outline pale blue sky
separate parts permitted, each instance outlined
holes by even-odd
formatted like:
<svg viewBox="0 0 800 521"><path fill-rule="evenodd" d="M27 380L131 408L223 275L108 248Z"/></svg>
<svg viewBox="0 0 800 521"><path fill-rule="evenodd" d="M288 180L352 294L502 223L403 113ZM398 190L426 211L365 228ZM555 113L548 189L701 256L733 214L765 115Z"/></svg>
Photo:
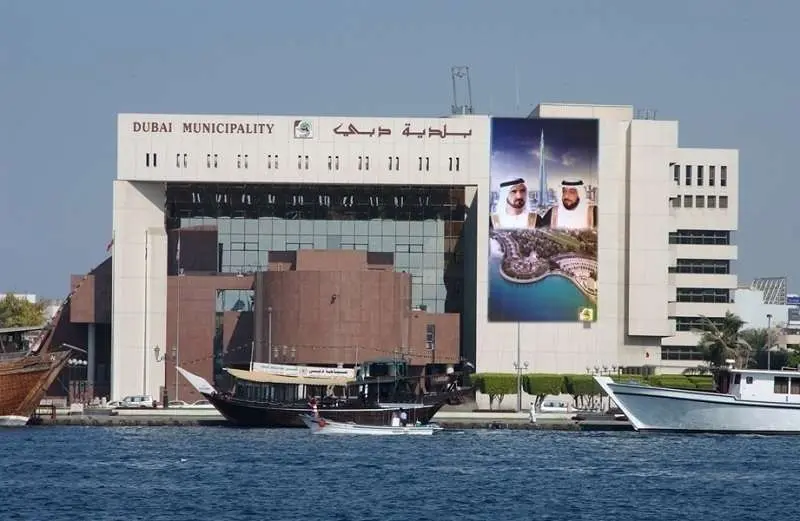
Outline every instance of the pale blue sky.
<svg viewBox="0 0 800 521"><path fill-rule="evenodd" d="M116 113L125 112L404 115L434 116L448 113L451 102L450 65L470 65L475 112L523 116L539 102L555 101L634 105L658 110L658 118L679 120L682 146L740 148L741 176L740 277L788 275L800 291L799 235L792 229L800 176L795 162L800 111L800 70L798 66L800 3L792 0L738 1L733 0L455 1L426 0L382 1L139 1L135 2L0 0L0 291L29 291L56 298L67 293L70 273L83 273L102 260L111 234L111 197L116 165ZM514 66L519 68L521 104L515 111Z"/></svg>

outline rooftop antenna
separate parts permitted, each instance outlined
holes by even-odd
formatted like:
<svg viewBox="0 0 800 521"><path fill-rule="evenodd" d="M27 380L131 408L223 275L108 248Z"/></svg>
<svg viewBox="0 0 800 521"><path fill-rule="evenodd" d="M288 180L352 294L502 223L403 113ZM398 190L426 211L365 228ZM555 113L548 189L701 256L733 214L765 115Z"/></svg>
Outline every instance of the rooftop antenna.
<svg viewBox="0 0 800 521"><path fill-rule="evenodd" d="M455 115L460 115L473 114L472 99L471 85L468 66L453 66L451 69L451 74L453 93L453 103L451 107L451 113ZM466 98L461 105L459 102L458 89L459 82L461 85L461 89L466 89Z"/></svg>

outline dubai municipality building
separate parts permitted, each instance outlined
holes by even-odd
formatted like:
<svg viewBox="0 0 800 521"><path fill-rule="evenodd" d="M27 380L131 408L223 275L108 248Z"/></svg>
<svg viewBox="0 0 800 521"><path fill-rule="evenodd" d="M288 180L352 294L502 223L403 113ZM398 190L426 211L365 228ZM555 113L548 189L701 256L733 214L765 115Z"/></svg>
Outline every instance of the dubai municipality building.
<svg viewBox="0 0 800 521"><path fill-rule="evenodd" d="M738 222L738 150L679 148L678 122L635 118L633 107L542 103L527 119L471 115L436 118L120 114L118 120L118 174L114 184L110 330L108 339L94 338L90 379L107 382L111 398L144 393L158 397L177 384L175 364L210 379L218 377L222 367L250 361L345 366L372 359L403 356L418 368L428 363L472 362L478 372L510 372L583 373L621 367L634 372L646 365L667 373L698 365L696 327L701 316L723 317L738 283L730 263L738 256L732 237Z"/></svg>

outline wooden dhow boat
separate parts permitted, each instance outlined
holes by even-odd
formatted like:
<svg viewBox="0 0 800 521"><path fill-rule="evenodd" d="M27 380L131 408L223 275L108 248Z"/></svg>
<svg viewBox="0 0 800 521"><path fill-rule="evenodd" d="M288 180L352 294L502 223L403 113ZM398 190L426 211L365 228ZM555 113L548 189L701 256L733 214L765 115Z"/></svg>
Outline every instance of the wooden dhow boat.
<svg viewBox="0 0 800 521"><path fill-rule="evenodd" d="M233 383L227 391L220 390L201 377L181 368L177 369L228 421L237 426L254 427L305 428L301 415L313 413L312 404L327 421L377 426L388 426L394 416L405 410L409 423L427 424L445 404L462 404L466 390L459 385L460 372L452 371L442 375L408 376L406 361L369 361L357 369L269 364L254 364L253 370L225 368Z"/></svg>
<svg viewBox="0 0 800 521"><path fill-rule="evenodd" d="M436 424L416 425L362 425L354 423L345 423L328 420L322 417L317 417L303 413L300 417L304 424L311 430L312 434L343 434L366 435L388 435L392 436L403 435L431 435L444 429Z"/></svg>
<svg viewBox="0 0 800 521"><path fill-rule="evenodd" d="M23 426L27 424L47 390L66 364L70 354L69 350L56 352L34 353L8 353L0 355L0 426Z"/></svg>

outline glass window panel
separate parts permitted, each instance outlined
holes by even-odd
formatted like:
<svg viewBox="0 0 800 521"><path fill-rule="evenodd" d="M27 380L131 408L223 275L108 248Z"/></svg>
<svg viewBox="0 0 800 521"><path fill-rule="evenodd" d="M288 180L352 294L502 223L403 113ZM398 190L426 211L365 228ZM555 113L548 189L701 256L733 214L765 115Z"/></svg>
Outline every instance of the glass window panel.
<svg viewBox="0 0 800 521"><path fill-rule="evenodd" d="M238 243L240 244L245 242L245 235L243 234L231 234L230 236L230 240L232 244L234 243Z"/></svg>
<svg viewBox="0 0 800 521"><path fill-rule="evenodd" d="M341 232L342 225L341 221L334 220L332 221L327 221L327 234L332 235L341 235L342 231Z"/></svg>
<svg viewBox="0 0 800 521"><path fill-rule="evenodd" d="M258 253L257 251L245 251L244 256L244 260L243 262L245 267L249 270L255 270L259 268Z"/></svg>
<svg viewBox="0 0 800 521"><path fill-rule="evenodd" d="M368 249L368 245L366 244L355 244L354 249L358 250L367 251Z"/></svg>
<svg viewBox="0 0 800 521"><path fill-rule="evenodd" d="M422 253L411 253L410 256L409 265L412 269L415 268L422 268L423 264Z"/></svg>
<svg viewBox="0 0 800 521"><path fill-rule="evenodd" d="M382 236L381 251L386 252L394 252L396 244L395 243L395 238L392 236L386 237L388 236Z"/></svg>
<svg viewBox="0 0 800 521"><path fill-rule="evenodd" d="M364 236L368 235L369 227L368 228L368 223L365 221L355 221L355 235L359 235Z"/></svg>
<svg viewBox="0 0 800 521"><path fill-rule="evenodd" d="M443 300L436 300L436 307L434 311L437 313L444 313L445 311L445 304Z"/></svg>
<svg viewBox="0 0 800 521"><path fill-rule="evenodd" d="M230 233L231 226L230 219L226 217L222 217L217 220L218 233Z"/></svg>
<svg viewBox="0 0 800 521"><path fill-rule="evenodd" d="M300 244L296 240L294 241L287 241L285 250L288 251L295 251L299 249L300 248Z"/></svg>
<svg viewBox="0 0 800 521"><path fill-rule="evenodd" d="M422 273L423 275L423 281L422 279L423 284L435 286L439 282L441 278L438 271L434 269L424 269ZM430 298L436 298L434 293Z"/></svg>
<svg viewBox="0 0 800 521"><path fill-rule="evenodd" d="M381 220L382 236L391 236L395 235L396 225L395 221L389 220Z"/></svg>
<svg viewBox="0 0 800 521"><path fill-rule="evenodd" d="M443 241L441 237L431 236L426 236L423 240L424 247L424 251L432 253L439 252L443 251Z"/></svg>
<svg viewBox="0 0 800 521"><path fill-rule="evenodd" d="M437 286L425 283L423 278L423 299L435 300L437 297L436 287Z"/></svg>
<svg viewBox="0 0 800 521"><path fill-rule="evenodd" d="M445 260L445 255L447 254L441 253L437 253L436 256L436 268L440 270L444 270Z"/></svg>
<svg viewBox="0 0 800 521"><path fill-rule="evenodd" d="M341 246L341 242L342 237L339 235L328 235L326 238L326 245L327 249L341 249L342 245Z"/></svg>
<svg viewBox="0 0 800 521"><path fill-rule="evenodd" d="M437 220L436 222L435 220L436 226L436 230L435 235L442 237L444 236L445 225L445 221L443 220Z"/></svg>
<svg viewBox="0 0 800 521"><path fill-rule="evenodd" d="M409 236L416 237L420 237L424 235L423 233L424 227L422 222L417 221L409 223Z"/></svg>
<svg viewBox="0 0 800 521"><path fill-rule="evenodd" d="M261 233L258 238L258 249L262 251L268 251L271 247L272 242L270 234L265 234Z"/></svg>
<svg viewBox="0 0 800 521"><path fill-rule="evenodd" d="M395 223L396 227L395 235L398 237L405 237L409 236L410 232L410 223L406 221L398 221Z"/></svg>
<svg viewBox="0 0 800 521"><path fill-rule="evenodd" d="M412 284L412 306L416 306L421 304L422 296L422 284Z"/></svg>
<svg viewBox="0 0 800 521"><path fill-rule="evenodd" d="M314 249L323 250L327 248L327 237L325 236L320 236L316 235L314 236L313 245Z"/></svg>
<svg viewBox="0 0 800 521"><path fill-rule="evenodd" d="M272 236L270 250L275 251L285 251L287 248L287 241L285 236Z"/></svg>
<svg viewBox="0 0 800 521"><path fill-rule="evenodd" d="M244 252L240 251L231 251L231 255L230 259L231 267L235 269L241 269L244 265Z"/></svg>
<svg viewBox="0 0 800 521"><path fill-rule="evenodd" d="M370 235L368 241L368 247L369 251L374 252L378 252L382 250L382 237Z"/></svg>
<svg viewBox="0 0 800 521"><path fill-rule="evenodd" d="M314 222L309 220L300 220L300 235L314 235Z"/></svg>
<svg viewBox="0 0 800 521"><path fill-rule="evenodd" d="M426 268L436 269L438 266L438 260L441 255L434 253L423 253L423 266Z"/></svg>
<svg viewBox="0 0 800 521"><path fill-rule="evenodd" d="M328 232L328 227L326 221L322 220L314 220L313 223L313 232L315 236L325 236Z"/></svg>
<svg viewBox="0 0 800 521"><path fill-rule="evenodd" d="M369 221L368 228L370 236L378 236L382 235L382 220L378 219L374 219Z"/></svg>
<svg viewBox="0 0 800 521"><path fill-rule="evenodd" d="M272 233L272 220L269 218L261 217L258 221L258 226L259 234L264 235L268 235Z"/></svg>
<svg viewBox="0 0 800 521"><path fill-rule="evenodd" d="M436 300L432 299L423 299L422 304L426 306L427 306L427 310L431 312L436 310Z"/></svg>
<svg viewBox="0 0 800 521"><path fill-rule="evenodd" d="M243 219L237 219L231 219L230 224L231 222L231 234L239 234L244 233L245 225Z"/></svg>
<svg viewBox="0 0 800 521"><path fill-rule="evenodd" d="M354 235L342 235L341 238L341 242L344 243L349 243L351 244L356 242L355 237Z"/></svg>
<svg viewBox="0 0 800 521"><path fill-rule="evenodd" d="M299 235L300 231L300 222L296 220L287 220L289 221L284 221L286 225L286 229L285 233L288 235Z"/></svg>
<svg viewBox="0 0 800 521"><path fill-rule="evenodd" d="M446 299L447 295L447 290L445 285L444 284L440 284L438 285L437 286L437 299L444 301Z"/></svg>
<svg viewBox="0 0 800 521"><path fill-rule="evenodd" d="M341 231L342 235L355 235L355 227L356 221L341 221Z"/></svg>
<svg viewBox="0 0 800 521"><path fill-rule="evenodd" d="M314 248L314 246L313 242L301 242L299 248L300 249L302 249L309 250Z"/></svg>
<svg viewBox="0 0 800 521"><path fill-rule="evenodd" d="M408 253L395 253L395 264L398 269L408 269L410 266L410 258L409 260L410 254Z"/></svg>
<svg viewBox="0 0 800 521"><path fill-rule="evenodd" d="M245 219L244 222L245 224L244 233L250 235L256 235L259 230L258 223L258 219Z"/></svg>
<svg viewBox="0 0 800 521"><path fill-rule="evenodd" d="M285 234L287 230L286 221L282 219L274 219L272 222L272 233L275 235L281 235Z"/></svg>
<svg viewBox="0 0 800 521"><path fill-rule="evenodd" d="M433 220L425 220L423 223L423 232L425 236L435 236L437 233L437 221Z"/></svg>
<svg viewBox="0 0 800 521"><path fill-rule="evenodd" d="M413 267L408 270L408 272L412 277L413 283L421 284L422 282L422 270L418 268L413 268Z"/></svg>
<svg viewBox="0 0 800 521"><path fill-rule="evenodd" d="M411 253L421 253L424 251L423 244L420 242L416 242L420 240L418 239L412 238L411 240L411 244L409 244L408 249Z"/></svg>

